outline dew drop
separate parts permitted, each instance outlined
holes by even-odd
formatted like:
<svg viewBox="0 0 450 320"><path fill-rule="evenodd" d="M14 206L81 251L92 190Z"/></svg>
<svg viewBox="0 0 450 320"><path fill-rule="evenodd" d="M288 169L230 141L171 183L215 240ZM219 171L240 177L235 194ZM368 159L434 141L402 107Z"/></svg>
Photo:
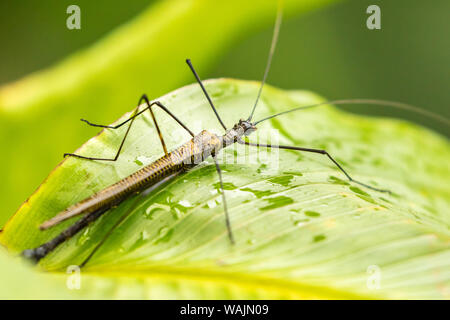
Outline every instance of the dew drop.
<svg viewBox="0 0 450 320"><path fill-rule="evenodd" d="M224 190L234 190L238 188L232 183L228 182L224 182L223 185ZM218 183L214 183L213 186L216 190L220 190L220 182L216 182ZM221 170L224 172L227 172L223 170Z"/></svg>
<svg viewBox="0 0 450 320"><path fill-rule="evenodd" d="M84 232L82 233L77 242L78 245L82 245L87 242L90 238L89 232L90 234L90 228L88 228L90 227L86 228Z"/></svg>
<svg viewBox="0 0 450 320"><path fill-rule="evenodd" d="M129 251L133 251L139 248L145 244L150 237L150 236L146 230L145 230L141 232L138 239L136 241L129 249Z"/></svg>
<svg viewBox="0 0 450 320"><path fill-rule="evenodd" d="M275 193L269 190L262 191L258 190L256 190L249 188L243 188L239 190L243 191L250 192L254 194L257 198L263 198L261 197L269 196Z"/></svg>
<svg viewBox="0 0 450 320"><path fill-rule="evenodd" d="M158 233L159 233L160 236L165 236L169 230L169 228L167 227L163 227L161 228L160 228Z"/></svg>
<svg viewBox="0 0 450 320"><path fill-rule="evenodd" d="M210 200L207 202L207 206L211 209L216 207L217 206L217 202L214 200Z"/></svg>
<svg viewBox="0 0 450 320"><path fill-rule="evenodd" d="M163 211L168 212L170 211L170 207L169 206L157 203L153 203L153 204L149 206L146 210L144 214L145 218L150 220L154 219L154 216L157 211Z"/></svg>
<svg viewBox="0 0 450 320"><path fill-rule="evenodd" d="M320 235L318 235L314 236L313 240L314 242L318 242L322 241L326 239L326 236L322 234Z"/></svg>
<svg viewBox="0 0 450 320"><path fill-rule="evenodd" d="M258 169L257 168L257 173L261 173L263 170L267 169L267 165L263 163L263 165L262 163Z"/></svg>
<svg viewBox="0 0 450 320"><path fill-rule="evenodd" d="M172 211L172 215L175 220L177 220L181 219L183 215L181 211L178 208L174 207L173 206L171 213Z"/></svg>
<svg viewBox="0 0 450 320"><path fill-rule="evenodd" d="M288 172L283 172L283 174L288 174L298 176L302 176L304 175L300 172L294 171L286 171Z"/></svg>
<svg viewBox="0 0 450 320"><path fill-rule="evenodd" d="M159 234L161 238L156 241L155 244L166 242L168 242L171 238L174 232L174 229L169 229L168 227L164 227L159 230Z"/></svg>
<svg viewBox="0 0 450 320"><path fill-rule="evenodd" d="M305 211L305 215L309 216L310 217L319 217L320 215L320 213L313 211Z"/></svg>
<svg viewBox="0 0 450 320"><path fill-rule="evenodd" d="M345 185L349 185L349 183L348 182L338 178L334 176L330 176L329 179L330 182L334 184Z"/></svg>
<svg viewBox="0 0 450 320"><path fill-rule="evenodd" d="M355 186L352 186L348 188L355 193L357 193L361 195L368 196L369 196L369 194L359 188Z"/></svg>
<svg viewBox="0 0 450 320"><path fill-rule="evenodd" d="M270 203L270 205L261 208L259 209L263 211L270 210L278 208L294 203L294 201L292 198L284 196L278 196L276 197L269 198L263 199Z"/></svg>
<svg viewBox="0 0 450 320"><path fill-rule="evenodd" d="M147 231L145 230L141 232L141 236L140 236L142 241L145 241L149 239L149 235Z"/></svg>
<svg viewBox="0 0 450 320"><path fill-rule="evenodd" d="M268 180L269 182L283 186L287 187L288 185L289 187L290 183L293 178L293 176L291 175L286 175L284 176L280 176L269 179Z"/></svg>
<svg viewBox="0 0 450 320"><path fill-rule="evenodd" d="M192 207L192 204L187 200L182 200L178 202L181 206L186 207Z"/></svg>
<svg viewBox="0 0 450 320"><path fill-rule="evenodd" d="M295 220L294 222L294 226L300 227L304 225L305 223L309 221L309 219L298 219L300 220Z"/></svg>

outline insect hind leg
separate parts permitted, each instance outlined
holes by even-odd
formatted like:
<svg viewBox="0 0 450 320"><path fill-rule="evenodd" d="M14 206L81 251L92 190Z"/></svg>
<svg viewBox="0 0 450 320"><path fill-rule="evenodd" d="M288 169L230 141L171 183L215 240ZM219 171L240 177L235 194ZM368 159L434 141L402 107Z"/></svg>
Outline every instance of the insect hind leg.
<svg viewBox="0 0 450 320"><path fill-rule="evenodd" d="M83 268L87 264L96 253L103 245L115 230L122 224L135 208L137 204L137 200L131 207L132 208L127 210L127 211L113 226L104 236L91 252L78 267ZM142 196L146 196L167 183L182 173L181 171L172 174L164 178L160 181L153 185L148 188L141 193L141 197L136 200L142 199Z"/></svg>
<svg viewBox="0 0 450 320"><path fill-rule="evenodd" d="M146 94L143 94L140 99L137 106L132 116L126 120L119 124L114 126L94 124L84 119L80 119L85 122L90 126L106 128L113 129L117 129L129 122L128 127L119 147L114 157L112 158L106 158L92 157L84 156L72 153L65 153L64 157L70 156L82 159L90 160L111 161L116 161L119 157L126 139L128 135L132 125L136 117L140 115L147 110L149 110L156 128L158 134L160 139L163 150L166 155L168 154L166 146L155 116L152 109L152 106L156 105L165 111L170 116L180 125L193 137L195 136L192 131L188 129L184 123L182 122L161 103L162 102L156 101L150 102ZM139 111L139 108L143 100L147 105L145 108Z"/></svg>
<svg viewBox="0 0 450 320"><path fill-rule="evenodd" d="M276 148L282 149L299 151L315 153L324 155L328 157L335 165L347 178L351 182L358 184L374 191L388 193L392 193L390 190L377 188L367 184L359 181L352 178L340 164L325 150L290 146L277 145L263 144L253 143L241 140L238 140L239 143L257 147Z"/></svg>
<svg viewBox="0 0 450 320"><path fill-rule="evenodd" d="M139 112L139 108L143 99L148 101L145 93L140 99L136 108L131 117L123 122L115 126L107 126L103 125L93 124L86 120L80 119L85 122L90 126L106 128L117 129L124 125L125 123L129 122L126 132L117 151L115 156L112 158L107 158L91 157L70 153L64 153L64 157L70 156L82 159L90 160L111 161L117 161L129 132L134 121L136 117L144 112L149 106Z"/></svg>
<svg viewBox="0 0 450 320"><path fill-rule="evenodd" d="M227 204L226 200L224 187L223 184L222 172L216 156L213 156L217 172L219 176L220 187L222 195L223 203L224 208L226 225L229 239L232 245L236 244L235 243L235 242L232 231Z"/></svg>
<svg viewBox="0 0 450 320"><path fill-rule="evenodd" d="M22 252L22 256L36 263L46 256L62 243L71 238L81 230L96 220L107 211L109 210L109 207L105 207L86 215L77 221L54 238L38 247L33 249L27 249Z"/></svg>

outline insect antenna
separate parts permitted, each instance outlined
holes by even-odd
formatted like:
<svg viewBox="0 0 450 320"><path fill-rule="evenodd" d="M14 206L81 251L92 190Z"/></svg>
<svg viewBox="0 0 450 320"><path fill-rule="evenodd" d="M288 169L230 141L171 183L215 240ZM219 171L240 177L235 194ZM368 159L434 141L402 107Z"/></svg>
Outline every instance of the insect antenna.
<svg viewBox="0 0 450 320"><path fill-rule="evenodd" d="M186 62L190 68L200 86L206 97L216 116L218 120L226 132L227 129L225 125L221 119L213 103L204 86L200 78L194 68L192 64L190 59L186 59Z"/></svg>
<svg viewBox="0 0 450 320"><path fill-rule="evenodd" d="M269 72L272 60L278 39L279 31L281 26L282 18L282 0L279 0L278 3L277 15L272 37L270 49L263 77L257 96L255 103L253 107L250 115L247 120L250 122L253 116L259 100L265 83Z"/></svg>
<svg viewBox="0 0 450 320"><path fill-rule="evenodd" d="M450 120L440 115L405 103L385 100L367 99L345 99L343 100L335 100L303 106L298 107L275 114L259 120L254 123L254 125L281 115L296 111L301 110L317 107L329 104L337 105L348 104L363 104L385 106L409 111L415 113L423 115L429 118L450 126Z"/></svg>

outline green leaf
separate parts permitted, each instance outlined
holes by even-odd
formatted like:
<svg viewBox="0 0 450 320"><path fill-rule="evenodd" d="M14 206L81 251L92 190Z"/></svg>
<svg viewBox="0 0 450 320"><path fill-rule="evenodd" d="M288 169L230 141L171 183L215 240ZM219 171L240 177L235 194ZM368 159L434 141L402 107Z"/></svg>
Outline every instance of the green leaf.
<svg viewBox="0 0 450 320"><path fill-rule="evenodd" d="M67 299L76 297L76 293L72 294L68 292L67 287L64 286L64 279L60 277L55 278L55 276L42 273L36 273L30 268L19 261L16 261L6 254L4 248L0 248L0 281L1 285L0 294L0 299L4 300L19 299Z"/></svg>
<svg viewBox="0 0 450 320"><path fill-rule="evenodd" d="M2 207L0 214L0 228L11 215L61 158L62 154L80 145L92 135L92 131L86 129L78 121L80 117L108 123L134 106L144 92L152 99L193 81L193 77L185 63L186 58L190 57L201 75L214 66L232 45L259 29L273 25L276 12L276 1L240 0L213 1L175 0L170 1L158 1L131 21L115 30L93 46L72 55L51 68L33 74L0 88L0 143L3 155L0 159L0 200ZM307 12L336 1L328 0L284 0L286 16Z"/></svg>
<svg viewBox="0 0 450 320"><path fill-rule="evenodd" d="M58 274L64 273L67 266L81 264L102 240L107 239L82 270L82 294L90 294L98 298L434 298L449 298L450 260L449 239L450 169L448 165L450 150L448 141L431 131L403 121L355 116L328 106L294 113L263 122L249 140L284 144L327 149L357 180L391 190L392 194L381 193L347 182L344 175L323 155L285 151L271 153L237 144L224 150L221 160L227 198L236 245L230 245L226 231L217 174L213 163L208 161L147 196L135 196L109 212L88 228L61 246L41 262L40 267ZM13 254L38 245L51 238L75 220L44 232L39 231L38 225L72 204L126 176L161 156L163 152L149 115L145 114L136 120L122 155L116 163L93 162L70 158L60 164L7 224L0 240ZM206 87L228 127L247 116L256 96L259 83L225 79L206 81ZM198 86L190 85L159 98L195 132L205 129L220 134L219 125ZM256 119L293 107L321 101L315 94L302 91L283 91L267 85L255 115ZM77 153L94 156L113 156L125 129L105 130L78 149ZM169 149L173 149L189 139L189 135L159 109L156 114Z"/></svg>

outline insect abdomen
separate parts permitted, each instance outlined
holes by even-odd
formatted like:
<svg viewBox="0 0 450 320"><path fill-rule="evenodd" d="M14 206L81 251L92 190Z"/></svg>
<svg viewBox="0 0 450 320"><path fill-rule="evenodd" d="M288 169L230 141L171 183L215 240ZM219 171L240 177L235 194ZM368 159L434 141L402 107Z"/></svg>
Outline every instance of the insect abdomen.
<svg viewBox="0 0 450 320"><path fill-rule="evenodd" d="M82 213L89 213L105 206L114 206L121 202L126 198L134 193L138 193L153 185L165 177L175 172L182 170L184 166L183 162L175 163L172 159L178 155L174 154L177 150L174 151L162 157L154 162L112 185L98 192L86 199L66 209L67 212L71 212L71 215L76 215Z"/></svg>
<svg viewBox="0 0 450 320"><path fill-rule="evenodd" d="M211 153L212 150L220 148L221 143L217 136L206 131L202 132L186 143L164 156L127 177L68 208L56 216L41 225L41 229L45 229L69 218L81 214L88 214L96 211L100 209L110 208L120 203L133 194L141 192L155 184L171 174L195 166Z"/></svg>

